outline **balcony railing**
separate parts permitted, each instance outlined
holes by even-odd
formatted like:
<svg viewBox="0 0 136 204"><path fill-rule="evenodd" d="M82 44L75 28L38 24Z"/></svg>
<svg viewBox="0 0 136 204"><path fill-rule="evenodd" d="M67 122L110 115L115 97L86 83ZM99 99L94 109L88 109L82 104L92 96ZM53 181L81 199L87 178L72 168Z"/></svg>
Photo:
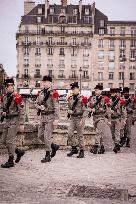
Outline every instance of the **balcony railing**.
<svg viewBox="0 0 136 204"><path fill-rule="evenodd" d="M65 78L67 77L64 75L58 75L58 78L62 78L60 79Z"/></svg>
<svg viewBox="0 0 136 204"><path fill-rule="evenodd" d="M22 45L26 46L30 46L31 44L31 42L29 41L22 41Z"/></svg>
<svg viewBox="0 0 136 204"><path fill-rule="evenodd" d="M54 46L55 44L55 42L46 42L46 45L50 46Z"/></svg>
<svg viewBox="0 0 136 204"><path fill-rule="evenodd" d="M30 78L30 75L28 74L22 74L22 78L26 79L24 78Z"/></svg>
<svg viewBox="0 0 136 204"><path fill-rule="evenodd" d="M126 49L126 45L121 45L119 46L121 50L122 50Z"/></svg>
<svg viewBox="0 0 136 204"><path fill-rule="evenodd" d="M34 45L40 46L45 44L43 43L45 42L38 42L34 41L33 44Z"/></svg>
<svg viewBox="0 0 136 204"><path fill-rule="evenodd" d="M110 56L108 57L109 61L114 61L115 60L115 56Z"/></svg>
<svg viewBox="0 0 136 204"><path fill-rule="evenodd" d="M29 66L29 64L25 64L22 66L27 67Z"/></svg>
<svg viewBox="0 0 136 204"><path fill-rule="evenodd" d="M57 42L57 46L58 45L62 46L60 45L65 46L67 45L67 42Z"/></svg>
<svg viewBox="0 0 136 204"><path fill-rule="evenodd" d="M89 78L88 74L87 76L82 76L82 79L89 79Z"/></svg>
<svg viewBox="0 0 136 204"><path fill-rule="evenodd" d="M78 76L76 75L71 75L70 74L69 79L78 79Z"/></svg>
<svg viewBox="0 0 136 204"><path fill-rule="evenodd" d="M38 74L34 74L34 78L42 78L42 75Z"/></svg>
<svg viewBox="0 0 136 204"><path fill-rule="evenodd" d="M53 68L53 64L47 64L48 69L49 68Z"/></svg>
<svg viewBox="0 0 136 204"><path fill-rule="evenodd" d="M136 49L136 45L132 45L131 44L130 49L134 49L135 50Z"/></svg>
<svg viewBox="0 0 136 204"><path fill-rule="evenodd" d="M35 56L40 56L42 54L40 53L35 53Z"/></svg>
<svg viewBox="0 0 136 204"><path fill-rule="evenodd" d="M77 68L77 65L71 65L71 68Z"/></svg>
<svg viewBox="0 0 136 204"><path fill-rule="evenodd" d="M132 57L130 57L130 61L134 62L135 60L136 62L136 58Z"/></svg>
<svg viewBox="0 0 136 204"><path fill-rule="evenodd" d="M81 42L81 46L91 46L91 43L87 42Z"/></svg>
<svg viewBox="0 0 136 204"><path fill-rule="evenodd" d="M65 68L65 64L61 64L60 63L59 68Z"/></svg>
<svg viewBox="0 0 136 204"><path fill-rule="evenodd" d="M79 43L70 43L70 46L79 46Z"/></svg>
<svg viewBox="0 0 136 204"><path fill-rule="evenodd" d="M41 67L41 64L35 64L35 67Z"/></svg>

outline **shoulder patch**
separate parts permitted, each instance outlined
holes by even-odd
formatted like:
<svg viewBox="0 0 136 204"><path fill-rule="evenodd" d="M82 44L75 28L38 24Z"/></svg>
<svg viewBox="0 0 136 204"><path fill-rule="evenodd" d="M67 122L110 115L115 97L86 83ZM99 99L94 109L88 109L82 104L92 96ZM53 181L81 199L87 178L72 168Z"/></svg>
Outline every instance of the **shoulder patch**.
<svg viewBox="0 0 136 204"><path fill-rule="evenodd" d="M57 98L58 99L59 98L59 94L57 90L53 90L53 98Z"/></svg>

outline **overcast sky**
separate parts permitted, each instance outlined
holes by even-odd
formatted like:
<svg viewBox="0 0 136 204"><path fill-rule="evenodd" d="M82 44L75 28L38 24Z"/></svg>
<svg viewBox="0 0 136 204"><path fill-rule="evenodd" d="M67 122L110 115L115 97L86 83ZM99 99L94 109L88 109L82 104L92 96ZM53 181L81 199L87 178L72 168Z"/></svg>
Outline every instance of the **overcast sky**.
<svg viewBox="0 0 136 204"><path fill-rule="evenodd" d="M16 73L16 66L17 62L16 57L16 31L18 30L18 26L20 22L21 16L23 15L24 5L24 0L0 0L0 53L0 63L2 63L3 64L5 69L9 76L17 74ZM136 0L95 0L96 4L96 8L98 9L106 15L108 16L109 20L131 20L136 21ZM92 4L94 0L83 0L83 4ZM68 4L78 4L78 1L74 0L68 0ZM60 0L50 0L51 3L59 3L60 5ZM45 1L43 0L37 0L36 3L42 3Z"/></svg>

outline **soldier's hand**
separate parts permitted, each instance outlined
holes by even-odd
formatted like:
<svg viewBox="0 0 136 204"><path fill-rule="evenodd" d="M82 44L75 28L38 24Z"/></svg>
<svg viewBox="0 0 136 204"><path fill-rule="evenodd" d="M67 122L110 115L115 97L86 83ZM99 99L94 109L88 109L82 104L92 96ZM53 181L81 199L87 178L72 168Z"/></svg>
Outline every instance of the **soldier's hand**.
<svg viewBox="0 0 136 204"><path fill-rule="evenodd" d="M58 125L58 120L54 120L53 125L55 127L59 126Z"/></svg>
<svg viewBox="0 0 136 204"><path fill-rule="evenodd" d="M124 120L122 122L124 126L126 123L126 121Z"/></svg>
<svg viewBox="0 0 136 204"><path fill-rule="evenodd" d="M68 114L72 115L73 113L73 111L72 110L68 110Z"/></svg>
<svg viewBox="0 0 136 204"><path fill-rule="evenodd" d="M96 110L94 107L92 110L93 114Z"/></svg>
<svg viewBox="0 0 136 204"><path fill-rule="evenodd" d="M6 116L6 112L2 112L1 114L2 116Z"/></svg>
<svg viewBox="0 0 136 204"><path fill-rule="evenodd" d="M107 123L110 127L111 125L111 121L108 121Z"/></svg>

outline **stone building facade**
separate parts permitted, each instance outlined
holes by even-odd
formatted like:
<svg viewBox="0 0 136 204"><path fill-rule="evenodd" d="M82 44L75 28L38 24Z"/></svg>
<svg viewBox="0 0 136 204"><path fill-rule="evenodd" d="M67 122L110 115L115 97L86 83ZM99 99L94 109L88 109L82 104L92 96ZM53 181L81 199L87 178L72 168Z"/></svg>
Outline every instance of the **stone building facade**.
<svg viewBox="0 0 136 204"><path fill-rule="evenodd" d="M94 3L90 5L84 5L81 0L79 1L78 5L68 5L66 0L62 0L60 5L52 4L52 5L46 0L44 4L35 5L35 2L26 0L24 3L24 15L23 15L16 35L17 43L17 83L18 87L39 87L42 76L48 74L52 76L54 80L54 86L57 88L68 88L70 83L75 80L82 81L82 89L91 89L98 83L103 84L104 88L120 86L129 86L133 93L136 85L136 57L135 53L136 49L136 22L118 21L109 21L107 16L97 9Z"/></svg>

